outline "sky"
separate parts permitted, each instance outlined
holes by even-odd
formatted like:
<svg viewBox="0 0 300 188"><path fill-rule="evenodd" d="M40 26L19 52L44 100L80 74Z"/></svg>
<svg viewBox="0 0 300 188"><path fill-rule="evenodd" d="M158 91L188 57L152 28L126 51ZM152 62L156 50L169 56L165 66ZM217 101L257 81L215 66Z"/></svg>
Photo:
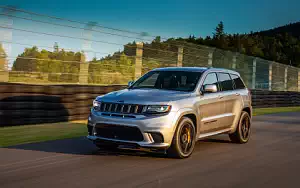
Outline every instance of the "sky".
<svg viewBox="0 0 300 188"><path fill-rule="evenodd" d="M284 1L280 0L216 0L212 1L204 0L152 0L148 1L136 0L60 0L0 0L0 6L10 5L28 11L60 17L83 22L88 22L93 21L100 25L110 27L127 30L134 31L138 33L145 32L152 36L173 37L188 37L189 35L202 36L212 35L213 30L220 21L224 21L225 32L230 33L247 33L251 31L256 31L268 29L294 22L300 21L300 0L288 0ZM0 28L1 35L14 42L29 44L34 44L38 46L53 46L54 42L58 42L60 47L80 50L85 49L83 40L54 36L35 34L27 32ZM74 29L46 24L38 23L32 21L14 18L11 27L19 29L63 35L79 38L86 38L88 34L79 29ZM120 45L114 45L97 42L90 43L89 49L99 52L99 54L89 54L89 59L93 56L100 57L108 53L123 49L122 45L135 39L102 34L93 32L91 35L92 40L113 42ZM78 27L85 27L83 25L62 21L16 12L14 16L24 17L54 23L65 24ZM3 44L11 57L16 56L23 51L25 45L7 44ZM142 37L138 34L132 34L124 32L118 32L98 27L94 29L111 33L126 35L138 38ZM0 21L8 19L6 16L0 15ZM152 40L151 37L145 37L144 40ZM0 22L0 26L5 24ZM11 31L11 35L6 34Z"/></svg>

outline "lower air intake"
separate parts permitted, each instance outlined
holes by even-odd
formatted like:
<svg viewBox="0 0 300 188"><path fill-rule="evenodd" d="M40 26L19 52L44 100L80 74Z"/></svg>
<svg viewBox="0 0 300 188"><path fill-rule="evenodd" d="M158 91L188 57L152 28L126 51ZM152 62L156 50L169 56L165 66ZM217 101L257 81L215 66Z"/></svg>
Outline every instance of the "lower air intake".
<svg viewBox="0 0 300 188"><path fill-rule="evenodd" d="M144 139L142 134L138 128L137 127L133 127L120 125L100 124L97 124L95 128L96 135L100 137L112 139L122 140L129 141L143 141Z"/></svg>

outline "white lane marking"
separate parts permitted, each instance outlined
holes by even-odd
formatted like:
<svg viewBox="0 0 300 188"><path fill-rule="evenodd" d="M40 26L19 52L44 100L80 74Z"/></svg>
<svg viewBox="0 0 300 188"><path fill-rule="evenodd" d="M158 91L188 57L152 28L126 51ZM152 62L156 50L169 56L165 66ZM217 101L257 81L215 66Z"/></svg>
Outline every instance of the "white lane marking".
<svg viewBox="0 0 300 188"><path fill-rule="evenodd" d="M1 175L8 174L8 173L20 171L25 170L36 168L50 165L62 163L71 161L80 159L89 157L87 156L82 156L84 157L79 157L71 159L68 159L60 161L50 163L39 165L29 167L25 168L21 168L13 170L7 171L3 173L0 173Z"/></svg>
<svg viewBox="0 0 300 188"><path fill-rule="evenodd" d="M3 165L0 165L0 167L4 167L16 165L17 164L28 163L42 160L55 157L62 156L64 155L67 156L66 154L57 154L59 155L54 155L40 158L29 160L16 162Z"/></svg>

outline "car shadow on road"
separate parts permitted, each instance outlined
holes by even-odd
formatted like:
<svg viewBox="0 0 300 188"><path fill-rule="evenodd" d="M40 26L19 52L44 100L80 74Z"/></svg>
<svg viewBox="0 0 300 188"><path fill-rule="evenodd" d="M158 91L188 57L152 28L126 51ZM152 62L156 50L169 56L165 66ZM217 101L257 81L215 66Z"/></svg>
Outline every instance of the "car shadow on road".
<svg viewBox="0 0 300 188"><path fill-rule="evenodd" d="M114 149L115 150L100 149L97 147L90 141L84 137L80 137L78 138L66 139L60 140L48 141L36 143L23 144L14 146L7 147L7 148L12 149L16 149L36 151L55 153L60 153L76 155L90 155L111 156L120 156L125 155L130 156L153 157L164 157L164 155L160 154L143 152L137 151L128 150Z"/></svg>
<svg viewBox="0 0 300 188"><path fill-rule="evenodd" d="M212 138L208 138L200 141L199 142L214 143L230 143L232 142L228 139L229 140L222 139Z"/></svg>
<svg viewBox="0 0 300 188"><path fill-rule="evenodd" d="M97 152L97 148L84 137L79 137L77 138L67 139L48 141L35 143L23 144L14 146L6 147L9 148L18 149L29 150L47 152L57 153L74 154L84 155L93 154L96 150Z"/></svg>
<svg viewBox="0 0 300 188"><path fill-rule="evenodd" d="M167 156L162 153L153 153L128 150L117 149L113 150L101 149L97 148L93 143L84 137L77 137L79 138L66 139L60 140L48 141L36 143L25 144L7 147L11 149L16 149L36 151L55 153L60 153L76 155L90 155L111 156L133 156L163 158ZM199 141L196 145L194 150L201 150L201 148L211 146L211 144L230 143L230 141L225 139L221 137L214 137Z"/></svg>

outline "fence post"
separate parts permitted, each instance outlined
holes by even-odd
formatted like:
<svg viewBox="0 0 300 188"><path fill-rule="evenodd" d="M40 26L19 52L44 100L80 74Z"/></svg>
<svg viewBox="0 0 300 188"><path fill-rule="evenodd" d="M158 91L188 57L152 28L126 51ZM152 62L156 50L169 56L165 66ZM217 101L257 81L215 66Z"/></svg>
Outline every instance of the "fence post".
<svg viewBox="0 0 300 188"><path fill-rule="evenodd" d="M232 69L234 69L235 71L236 67L237 54L236 53L233 55L232 64Z"/></svg>
<svg viewBox="0 0 300 188"><path fill-rule="evenodd" d="M255 89L256 81L256 64L257 58L255 58L253 59L253 63L252 78L252 89Z"/></svg>
<svg viewBox="0 0 300 188"><path fill-rule="evenodd" d="M0 82L8 82L9 80L9 72L4 70L0 70Z"/></svg>
<svg viewBox="0 0 300 188"><path fill-rule="evenodd" d="M79 83L82 84L87 84L88 82L88 77L89 63L87 63L86 64L84 55L81 55L81 58L79 66Z"/></svg>
<svg viewBox="0 0 300 188"><path fill-rule="evenodd" d="M273 90L272 89L272 64L274 63L270 63L269 66L269 91Z"/></svg>
<svg viewBox="0 0 300 188"><path fill-rule="evenodd" d="M0 82L8 82L9 80L9 73L7 69L6 68L7 62L8 62L3 54L0 53Z"/></svg>
<svg viewBox="0 0 300 188"><path fill-rule="evenodd" d="M212 48L210 51L209 49L208 60L208 67L212 67L213 65L213 51L214 51Z"/></svg>
<svg viewBox="0 0 300 188"><path fill-rule="evenodd" d="M183 63L183 48L184 47L180 46L178 48L178 56L177 63L177 67L182 67Z"/></svg>
<svg viewBox="0 0 300 188"><path fill-rule="evenodd" d="M284 91L287 91L288 87L287 89L287 76L288 70L288 66L285 66L284 77Z"/></svg>
<svg viewBox="0 0 300 188"><path fill-rule="evenodd" d="M300 69L298 69L298 92L300 92Z"/></svg>
<svg viewBox="0 0 300 188"><path fill-rule="evenodd" d="M13 16L15 15L16 11L17 10L9 9L10 8L6 9L5 6L0 12L6 16L1 17L1 25L7 27L9 27L8 28L1 31L0 38L1 41L13 41L13 32L12 28L14 25L14 21ZM4 81L8 79L9 71L9 61L5 59L5 56L3 62L1 62L1 57L0 58L0 64L3 63L0 68L0 72L3 67L3 72L0 73L1 80L4 79ZM6 56L11 56L12 50L12 46L14 46L10 43L4 43L2 47L5 52ZM0 56L2 56L2 54L0 54Z"/></svg>
<svg viewBox="0 0 300 188"><path fill-rule="evenodd" d="M138 42L137 44L136 42L136 47L135 62L135 73L134 77L136 81L141 75L142 73L142 65L143 49L143 44L142 42Z"/></svg>

